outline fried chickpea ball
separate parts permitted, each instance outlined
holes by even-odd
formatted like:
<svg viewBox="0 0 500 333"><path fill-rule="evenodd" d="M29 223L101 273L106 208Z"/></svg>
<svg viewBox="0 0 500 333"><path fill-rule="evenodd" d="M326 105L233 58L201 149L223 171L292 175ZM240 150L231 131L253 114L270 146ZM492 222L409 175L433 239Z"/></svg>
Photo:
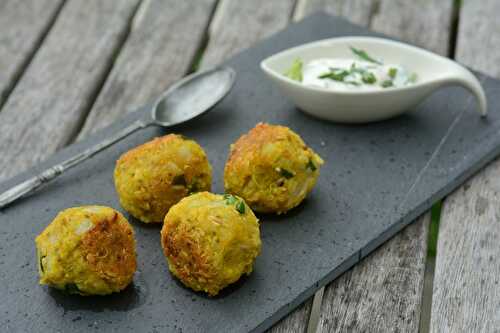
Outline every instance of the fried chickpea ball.
<svg viewBox="0 0 500 333"><path fill-rule="evenodd" d="M63 210L56 217L35 240L37 250L40 284L46 285L75 294L88 295L104 295L123 290L132 280L136 269L136 258L134 232L127 220L118 212L111 208L102 206L84 206Z"/></svg>
<svg viewBox="0 0 500 333"><path fill-rule="evenodd" d="M201 192L187 197L171 208L166 216L161 233L161 242L171 273L179 279L182 283L196 291L203 291L212 296L217 295L221 289L236 281L244 274L249 275L253 269L253 264L261 249L261 243L258 220L242 199L231 195L218 195L207 192Z"/></svg>
<svg viewBox="0 0 500 333"><path fill-rule="evenodd" d="M117 162L114 173L115 186L122 206L132 215L143 222L148 223L152 222L161 223L170 207L189 194L200 191L210 190L211 184L211 167L204 151L196 142L175 134L170 134L153 140L137 147L123 154Z"/></svg>
<svg viewBox="0 0 500 333"><path fill-rule="evenodd" d="M324 163L320 156L307 146L299 136L287 127L259 123L246 134L240 137L230 148L230 154L224 170L224 179L225 191L242 197L254 211L265 213L284 213L300 204L314 186L319 175L320 166Z"/></svg>

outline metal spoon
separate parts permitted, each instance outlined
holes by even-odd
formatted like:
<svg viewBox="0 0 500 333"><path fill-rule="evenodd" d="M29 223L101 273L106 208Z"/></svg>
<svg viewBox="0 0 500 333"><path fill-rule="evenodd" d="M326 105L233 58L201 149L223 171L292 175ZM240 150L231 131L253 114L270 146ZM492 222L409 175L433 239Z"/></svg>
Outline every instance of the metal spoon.
<svg viewBox="0 0 500 333"><path fill-rule="evenodd" d="M186 122L208 111L227 95L234 83L236 74L232 68L222 67L192 74L186 77L172 86L161 95L152 106L149 117L138 120L103 141L64 161L47 169L33 177L12 187L0 195L0 209L11 203L17 199L35 190L81 162L89 158L132 133L140 129L153 125L169 127Z"/></svg>

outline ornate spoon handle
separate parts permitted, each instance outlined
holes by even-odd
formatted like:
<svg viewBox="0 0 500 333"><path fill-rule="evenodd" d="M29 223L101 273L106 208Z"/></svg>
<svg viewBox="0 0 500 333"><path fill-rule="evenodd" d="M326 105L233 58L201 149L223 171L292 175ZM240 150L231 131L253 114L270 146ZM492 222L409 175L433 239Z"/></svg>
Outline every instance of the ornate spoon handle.
<svg viewBox="0 0 500 333"><path fill-rule="evenodd" d="M55 178L67 170L75 166L81 162L89 158L139 129L149 126L151 123L144 122L144 120L137 120L137 121L128 126L116 133L112 136L89 148L71 157L64 161L45 170L37 175L26 180L10 188L0 195L0 209L4 207L25 195L37 189Z"/></svg>

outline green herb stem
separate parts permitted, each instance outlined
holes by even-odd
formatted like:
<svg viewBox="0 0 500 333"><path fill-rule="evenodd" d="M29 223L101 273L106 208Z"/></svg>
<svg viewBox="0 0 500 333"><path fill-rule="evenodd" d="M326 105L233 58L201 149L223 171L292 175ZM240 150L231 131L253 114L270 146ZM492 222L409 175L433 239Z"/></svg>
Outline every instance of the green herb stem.
<svg viewBox="0 0 500 333"><path fill-rule="evenodd" d="M367 52L361 49L357 49L351 46L350 48L353 53L359 57L359 58L368 62L375 63L381 65L382 65L382 62L379 61L370 56Z"/></svg>
<svg viewBox="0 0 500 333"><path fill-rule="evenodd" d="M332 80L344 82L345 76L346 78L349 74L350 76L350 72L346 70L330 69L330 72L322 74L317 78L324 79L332 79Z"/></svg>

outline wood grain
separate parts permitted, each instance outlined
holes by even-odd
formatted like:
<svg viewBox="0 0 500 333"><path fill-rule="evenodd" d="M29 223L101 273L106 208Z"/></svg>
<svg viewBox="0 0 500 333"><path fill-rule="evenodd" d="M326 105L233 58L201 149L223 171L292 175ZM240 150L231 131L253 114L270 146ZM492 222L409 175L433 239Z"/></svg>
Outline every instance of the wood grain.
<svg viewBox="0 0 500 333"><path fill-rule="evenodd" d="M457 39L455 56L458 61L499 79L500 76L500 2L493 0L485 0L480 2L470 1L463 1L463 6L460 12L458 34Z"/></svg>
<svg viewBox="0 0 500 333"><path fill-rule="evenodd" d="M342 16L355 23L365 26L369 26L374 30L391 35L441 54L446 54L449 46L450 31L453 8L453 2L449 0L441 1L424 1L388 0L353 0L349 1L341 0L299 0L294 17L298 19L315 11L322 10L332 15Z"/></svg>
<svg viewBox="0 0 500 333"><path fill-rule="evenodd" d="M135 109L154 99L170 85L187 73L205 34L216 0L189 0L185 1L171 0L153 0L142 2L137 13L134 18L131 31L99 96L91 111L79 136L80 137L112 123L118 116Z"/></svg>
<svg viewBox="0 0 500 333"><path fill-rule="evenodd" d="M406 228L396 236L328 286L325 290L319 323L319 332L418 332L420 311L427 246L429 213Z"/></svg>
<svg viewBox="0 0 500 333"><path fill-rule="evenodd" d="M497 159L446 199L443 204L438 241L430 332L500 332L500 267L498 259L500 254L500 160ZM464 1L460 14L456 55L457 60L469 66L500 78L500 22L498 18L500 11L500 2L495 0L485 1ZM489 107L496 108L493 104Z"/></svg>
<svg viewBox="0 0 500 333"><path fill-rule="evenodd" d="M392 239L343 276L326 287L320 315L318 329L323 332L366 331L375 332L418 331L421 310L427 247L427 237L431 214L427 214ZM448 54L453 5L451 1L434 0L416 4L410 1L396 0L365 1L361 0L349 1L302 0L298 8L297 17L319 10L324 10L331 14L344 16L354 22L384 33L435 51L444 55ZM422 29L432 31L422 37Z"/></svg>
<svg viewBox="0 0 500 333"><path fill-rule="evenodd" d="M37 49L41 41L52 24L55 17L62 4L62 0L49 0L45 1L31 0L20 1L18 0L2 0L0 3L0 106L4 103L7 97Z"/></svg>
<svg viewBox="0 0 500 333"><path fill-rule="evenodd" d="M209 37L209 42L205 51L201 65L202 69L214 66L240 51L250 46L257 41L285 28L291 17L294 6L294 0L257 0L249 1L227 0L221 0L219 4L213 20L210 26Z"/></svg>
<svg viewBox="0 0 500 333"><path fill-rule="evenodd" d="M448 55L453 11L453 1L449 0L417 1L397 0L381 0L372 19L371 27L375 30L396 37L400 39L443 55Z"/></svg>
<svg viewBox="0 0 500 333"><path fill-rule="evenodd" d="M0 161L0 179L4 179L24 169L45 158L67 143L71 138L89 109L95 94L108 71L115 51L126 33L130 19L137 6L137 0L115 1L90 0L86 1L72 0L65 4L51 30L22 77L6 102L0 115L0 150L2 154Z"/></svg>
<svg viewBox="0 0 500 333"><path fill-rule="evenodd" d="M378 2L371 0L351 0L347 1L343 0L298 0L297 6L294 15L294 19L298 20L317 11L323 11L331 15L341 16L354 23L365 26L369 26L372 16L375 11Z"/></svg>
<svg viewBox="0 0 500 333"><path fill-rule="evenodd" d="M267 331L267 332L278 333L302 332L306 332L312 305L312 298L307 301L289 314Z"/></svg>

